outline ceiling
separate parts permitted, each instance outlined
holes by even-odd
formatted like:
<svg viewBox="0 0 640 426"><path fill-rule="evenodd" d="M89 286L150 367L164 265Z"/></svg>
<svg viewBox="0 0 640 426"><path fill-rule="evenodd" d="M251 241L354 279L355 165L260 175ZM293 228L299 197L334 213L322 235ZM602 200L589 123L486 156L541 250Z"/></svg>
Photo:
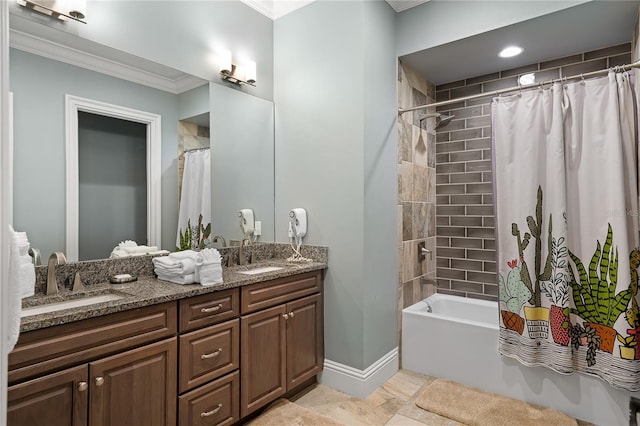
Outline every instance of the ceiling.
<svg viewBox="0 0 640 426"><path fill-rule="evenodd" d="M274 20L294 11L311 3L316 0L241 0L242 2L258 11L264 15ZM429 1L430 0L386 0L396 12L400 12Z"/></svg>
<svg viewBox="0 0 640 426"><path fill-rule="evenodd" d="M436 84L441 84L509 69L632 41L640 1L590 1L573 7L484 33L403 56L400 59L414 68L430 81ZM505 59L498 57L498 51L510 44L519 45L524 49L523 53L516 57Z"/></svg>

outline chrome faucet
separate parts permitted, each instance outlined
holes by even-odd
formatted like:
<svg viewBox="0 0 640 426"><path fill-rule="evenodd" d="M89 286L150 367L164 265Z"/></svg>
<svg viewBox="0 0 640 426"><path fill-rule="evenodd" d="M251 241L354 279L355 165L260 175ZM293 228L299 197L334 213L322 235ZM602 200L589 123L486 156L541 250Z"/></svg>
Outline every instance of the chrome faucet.
<svg viewBox="0 0 640 426"><path fill-rule="evenodd" d="M246 265L250 263L251 263L251 259L247 261L243 248L245 245L245 241L247 246L251 244L251 240L247 238L241 240L240 243L238 255L239 257L239 265Z"/></svg>
<svg viewBox="0 0 640 426"><path fill-rule="evenodd" d="M226 240L221 236L217 235L213 237L212 242L213 243L221 242L222 244L221 248L222 247L226 247Z"/></svg>
<svg viewBox="0 0 640 426"><path fill-rule="evenodd" d="M58 294L58 289L56 277L56 265L64 265L66 262L66 258L62 252L55 252L50 255L48 262L47 279L47 285L45 294L47 295Z"/></svg>

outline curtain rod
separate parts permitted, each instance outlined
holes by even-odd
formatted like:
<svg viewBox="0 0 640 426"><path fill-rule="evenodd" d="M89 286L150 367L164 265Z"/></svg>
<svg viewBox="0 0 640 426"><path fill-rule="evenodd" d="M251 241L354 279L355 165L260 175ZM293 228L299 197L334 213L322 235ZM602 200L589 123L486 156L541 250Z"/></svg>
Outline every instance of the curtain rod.
<svg viewBox="0 0 640 426"><path fill-rule="evenodd" d="M205 150L209 150L211 148L209 147L203 147L201 148L197 148L193 149L183 150L183 153L190 152Z"/></svg>
<svg viewBox="0 0 640 426"><path fill-rule="evenodd" d="M535 84L516 86L499 90L461 97L444 101L407 108L398 108L398 114L401 115L404 113L421 109L437 107L464 101L472 100L492 96L496 96L507 93L527 89L533 88L537 86L542 87L545 85L569 80L582 79L607 74L610 68L601 70L555 79ZM612 67L613 71L625 71L634 68L640 68L640 61L634 63Z"/></svg>

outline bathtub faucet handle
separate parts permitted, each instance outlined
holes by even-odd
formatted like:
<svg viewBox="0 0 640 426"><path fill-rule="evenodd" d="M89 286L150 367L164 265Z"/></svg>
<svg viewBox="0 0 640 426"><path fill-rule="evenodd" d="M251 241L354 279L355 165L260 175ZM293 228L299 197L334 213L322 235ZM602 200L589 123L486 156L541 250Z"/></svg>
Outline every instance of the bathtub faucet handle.
<svg viewBox="0 0 640 426"><path fill-rule="evenodd" d="M425 259L428 254L429 257L429 261L433 260L433 252L425 247L425 242L420 242L418 245L419 251L418 260L421 262Z"/></svg>

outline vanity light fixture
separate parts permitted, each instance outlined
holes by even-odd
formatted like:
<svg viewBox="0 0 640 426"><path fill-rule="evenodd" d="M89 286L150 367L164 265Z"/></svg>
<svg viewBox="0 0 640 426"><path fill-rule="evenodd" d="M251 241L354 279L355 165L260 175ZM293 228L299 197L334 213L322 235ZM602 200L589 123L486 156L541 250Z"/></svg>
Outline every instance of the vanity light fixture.
<svg viewBox="0 0 640 426"><path fill-rule="evenodd" d="M498 55L498 56L503 58L507 58L516 56L523 52L523 48L517 46L509 46L502 49Z"/></svg>
<svg viewBox="0 0 640 426"><path fill-rule="evenodd" d="M253 61L247 61L241 65L236 65L232 63L231 51L226 50L222 50L218 52L219 62L219 69L222 79L238 85L247 84L255 87L256 79L256 63Z"/></svg>
<svg viewBox="0 0 640 426"><path fill-rule="evenodd" d="M16 0L17 3L22 6L40 13L62 20L66 18L86 24L84 20L86 13L86 0L39 0L35 1L31 0Z"/></svg>

